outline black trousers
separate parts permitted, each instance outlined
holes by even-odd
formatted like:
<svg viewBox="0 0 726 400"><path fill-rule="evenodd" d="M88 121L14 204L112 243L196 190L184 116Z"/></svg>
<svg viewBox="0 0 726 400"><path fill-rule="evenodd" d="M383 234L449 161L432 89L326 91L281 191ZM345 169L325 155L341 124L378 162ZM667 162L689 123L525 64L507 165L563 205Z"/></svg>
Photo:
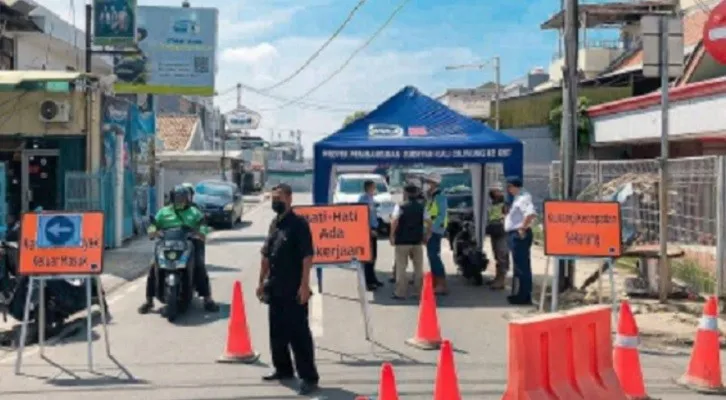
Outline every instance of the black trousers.
<svg viewBox="0 0 726 400"><path fill-rule="evenodd" d="M378 282L378 279L375 273L375 268L377 257L377 237L371 234L371 241L372 261L364 264L364 272L365 280L367 285L372 285Z"/></svg>
<svg viewBox="0 0 726 400"><path fill-rule="evenodd" d="M194 271L194 281L197 292L200 297L206 297L211 296L211 288L208 273L205 262L205 241L194 239L193 243L195 247L195 255L196 263ZM153 267L152 266L147 277L146 290L146 295L147 299L155 297L157 284L156 281L156 275Z"/></svg>
<svg viewBox="0 0 726 400"><path fill-rule="evenodd" d="M302 305L294 298L288 299L272 298L269 305L269 323L270 345L273 365L276 372L282 375L292 375L296 371L299 378L304 381L317 384L319 379L314 357L314 345L308 319L308 304ZM294 357L294 370L290 351Z"/></svg>

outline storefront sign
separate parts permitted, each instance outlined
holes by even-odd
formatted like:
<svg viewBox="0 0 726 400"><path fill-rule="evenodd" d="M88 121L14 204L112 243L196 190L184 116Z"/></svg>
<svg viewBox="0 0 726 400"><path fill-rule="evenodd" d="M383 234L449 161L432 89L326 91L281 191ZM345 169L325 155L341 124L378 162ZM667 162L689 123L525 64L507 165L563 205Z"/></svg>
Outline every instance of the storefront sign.
<svg viewBox="0 0 726 400"><path fill-rule="evenodd" d="M93 43L97 45L105 46L109 45L121 47L130 47L134 45L136 37L136 12L137 0L93 0L93 23L94 27L93 32L94 36Z"/></svg>
<svg viewBox="0 0 726 400"><path fill-rule="evenodd" d="M261 115L258 113L245 107L240 107L225 114L225 120L226 124L225 129L228 131L240 131L257 129L261 120Z"/></svg>
<svg viewBox="0 0 726 400"><path fill-rule="evenodd" d="M116 93L145 93L169 95L187 95L210 96L214 95L218 25L218 10L211 8L185 8L146 6L141 6L137 8L139 36L137 46L141 53L137 55L127 56L117 56L114 63L114 72L118 78L115 87Z"/></svg>
<svg viewBox="0 0 726 400"><path fill-rule="evenodd" d="M726 64L726 1L723 1L712 10L704 26L703 39L703 44L706 51L717 61L722 64Z"/></svg>

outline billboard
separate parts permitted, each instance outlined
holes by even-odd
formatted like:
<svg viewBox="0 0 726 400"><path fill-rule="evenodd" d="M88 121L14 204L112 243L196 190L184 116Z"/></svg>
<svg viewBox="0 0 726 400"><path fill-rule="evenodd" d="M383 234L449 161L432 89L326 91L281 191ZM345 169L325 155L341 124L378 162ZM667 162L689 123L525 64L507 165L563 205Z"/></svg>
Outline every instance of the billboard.
<svg viewBox="0 0 726 400"><path fill-rule="evenodd" d="M136 34L136 16L137 0L93 0L93 43L96 45L105 46L109 45L123 47L130 47L134 45Z"/></svg>
<svg viewBox="0 0 726 400"><path fill-rule="evenodd" d="M214 8L184 8L174 7L140 6L137 10L137 46L139 53L135 55L116 56L114 63L114 72L118 79L115 84L116 93L143 93L167 95L186 95L209 96L214 95L216 52L218 37L218 10Z"/></svg>

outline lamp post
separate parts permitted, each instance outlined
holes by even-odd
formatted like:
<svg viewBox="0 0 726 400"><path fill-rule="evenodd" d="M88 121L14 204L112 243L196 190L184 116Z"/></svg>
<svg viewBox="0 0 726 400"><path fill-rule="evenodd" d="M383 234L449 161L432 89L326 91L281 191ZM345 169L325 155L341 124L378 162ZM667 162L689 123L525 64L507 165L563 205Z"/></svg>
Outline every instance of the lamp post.
<svg viewBox="0 0 726 400"><path fill-rule="evenodd" d="M495 94L495 129L500 130L500 111L501 89L500 64L500 56L496 56L480 64L467 64L463 65L447 66L445 70L457 70L472 69L481 70L492 67L494 68L496 89Z"/></svg>

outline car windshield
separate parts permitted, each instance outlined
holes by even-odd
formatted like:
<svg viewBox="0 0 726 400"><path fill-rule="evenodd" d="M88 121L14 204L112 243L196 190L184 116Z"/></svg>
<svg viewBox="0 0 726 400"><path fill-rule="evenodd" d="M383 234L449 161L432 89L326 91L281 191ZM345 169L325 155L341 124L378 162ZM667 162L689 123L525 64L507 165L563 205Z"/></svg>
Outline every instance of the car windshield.
<svg viewBox="0 0 726 400"><path fill-rule="evenodd" d="M464 186L471 187L471 176L469 172L463 172L457 173L450 173L442 174L441 179L440 189L443 190L454 187L459 186Z"/></svg>
<svg viewBox="0 0 726 400"><path fill-rule="evenodd" d="M364 191L363 186L365 181L370 179L358 178L345 178L340 181L339 191L344 194L362 194ZM385 193L389 190L385 182L381 180L372 179L376 185L376 189L377 193Z"/></svg>
<svg viewBox="0 0 726 400"><path fill-rule="evenodd" d="M467 208L471 208L473 205L473 198L471 193L463 193L459 194L451 194L447 196L447 205L448 209Z"/></svg>
<svg viewBox="0 0 726 400"><path fill-rule="evenodd" d="M233 195L233 191L229 186L221 184L209 183L199 183L195 188L195 193L200 195L204 195L208 196L226 198L231 198Z"/></svg>

